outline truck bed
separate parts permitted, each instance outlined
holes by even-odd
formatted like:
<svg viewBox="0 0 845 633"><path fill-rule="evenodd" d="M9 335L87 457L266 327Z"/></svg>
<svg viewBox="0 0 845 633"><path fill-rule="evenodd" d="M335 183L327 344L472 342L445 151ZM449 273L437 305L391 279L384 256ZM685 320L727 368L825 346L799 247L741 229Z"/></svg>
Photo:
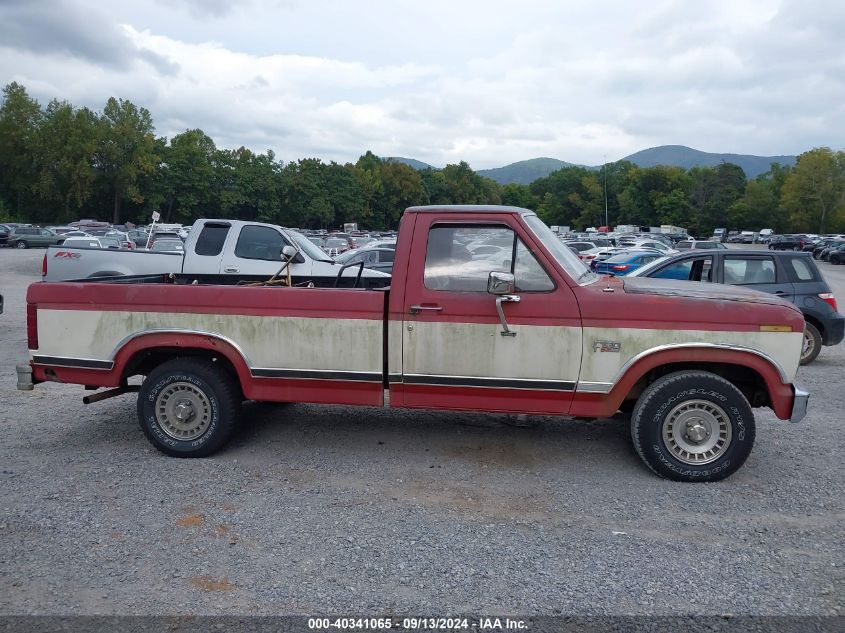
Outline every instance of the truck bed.
<svg viewBox="0 0 845 633"><path fill-rule="evenodd" d="M140 350L185 348L197 346L219 351L243 380L245 397L258 400L333 402L378 405L383 401L386 350L385 319L388 291L344 288L253 287L175 274L95 280L32 284L26 297L31 310L37 313L37 344L32 352L35 380L51 379L95 386L119 386L123 367L144 362L133 355ZM50 368L47 376L39 367Z"/></svg>

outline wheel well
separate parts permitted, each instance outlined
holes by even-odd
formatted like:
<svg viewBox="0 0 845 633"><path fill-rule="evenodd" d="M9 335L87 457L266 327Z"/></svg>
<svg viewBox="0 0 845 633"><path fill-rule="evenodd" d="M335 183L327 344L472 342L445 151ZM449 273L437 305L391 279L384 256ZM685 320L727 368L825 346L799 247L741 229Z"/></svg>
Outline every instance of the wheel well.
<svg viewBox="0 0 845 633"><path fill-rule="evenodd" d="M137 375L146 376L156 367L163 363L176 358L185 357L206 359L218 366L229 374L236 384L240 386L239 376L234 366L224 354L210 350L193 348L171 347L161 347L141 350L134 354L125 365L121 377L121 382L124 383L130 376Z"/></svg>
<svg viewBox="0 0 845 633"><path fill-rule="evenodd" d="M825 330L823 325L820 320L819 320L814 316L804 313L804 317L805 321L810 323L816 327L824 339L825 336Z"/></svg>
<svg viewBox="0 0 845 633"><path fill-rule="evenodd" d="M662 365L647 372L634 384L626 396L625 400L636 400L649 385L665 375L680 371L706 371L717 375L729 381L740 390L753 407L761 407L772 406L765 380L757 371L746 366L727 363L695 362L680 362Z"/></svg>

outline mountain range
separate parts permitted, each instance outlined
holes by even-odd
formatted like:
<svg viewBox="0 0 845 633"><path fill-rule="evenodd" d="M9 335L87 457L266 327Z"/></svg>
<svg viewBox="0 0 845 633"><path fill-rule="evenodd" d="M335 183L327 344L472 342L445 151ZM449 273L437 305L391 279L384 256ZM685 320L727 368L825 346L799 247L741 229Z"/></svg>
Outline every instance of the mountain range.
<svg viewBox="0 0 845 633"><path fill-rule="evenodd" d="M680 145L664 145L646 149L622 158L641 167L650 167L658 165L678 166L687 169L697 166L703 167L714 166L725 161L741 166L749 179L769 170L772 163L784 165L795 165L796 155L761 156L726 153L712 153L704 152ZM575 164L553 158L542 157L516 162L502 167L478 170L478 174L490 178L503 185L511 183L528 184L555 171ZM433 166L413 158L393 157L386 159L407 164L416 169L425 169ZM601 166L578 165L590 169L601 169Z"/></svg>

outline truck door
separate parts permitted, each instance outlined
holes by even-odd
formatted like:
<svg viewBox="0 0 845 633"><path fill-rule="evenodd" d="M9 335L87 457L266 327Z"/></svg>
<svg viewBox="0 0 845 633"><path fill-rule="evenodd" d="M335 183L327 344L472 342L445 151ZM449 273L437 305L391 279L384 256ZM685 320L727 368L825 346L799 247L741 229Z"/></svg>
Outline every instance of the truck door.
<svg viewBox="0 0 845 633"><path fill-rule="evenodd" d="M265 275L270 276L279 270L282 264L281 251L284 246L289 245L289 241L278 230L271 226L253 225L248 224L232 230L238 235L231 237L220 262L220 273L225 274L252 275ZM295 263L291 270L294 275L307 275L311 273L310 267L300 263Z"/></svg>
<svg viewBox="0 0 845 633"><path fill-rule="evenodd" d="M538 239L520 223L518 215L506 216L493 222L476 219L446 222L421 213L416 221L403 302L401 387L397 385L395 404L412 407L565 414L569 409L580 370L582 338L580 314L574 294L550 255L540 245ZM515 293L501 303L504 325L497 309L497 296L486 292L491 271L511 272L515 279Z"/></svg>

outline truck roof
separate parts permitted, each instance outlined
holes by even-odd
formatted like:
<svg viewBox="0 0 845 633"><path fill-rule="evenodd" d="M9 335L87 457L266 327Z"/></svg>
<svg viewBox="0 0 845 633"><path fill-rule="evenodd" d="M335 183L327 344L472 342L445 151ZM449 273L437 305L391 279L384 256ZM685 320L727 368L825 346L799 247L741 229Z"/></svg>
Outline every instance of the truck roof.
<svg viewBox="0 0 845 633"><path fill-rule="evenodd" d="M405 210L406 213L448 213L452 212L465 213L535 213L528 209L511 206L495 205L429 205L427 206L416 206L410 207Z"/></svg>

